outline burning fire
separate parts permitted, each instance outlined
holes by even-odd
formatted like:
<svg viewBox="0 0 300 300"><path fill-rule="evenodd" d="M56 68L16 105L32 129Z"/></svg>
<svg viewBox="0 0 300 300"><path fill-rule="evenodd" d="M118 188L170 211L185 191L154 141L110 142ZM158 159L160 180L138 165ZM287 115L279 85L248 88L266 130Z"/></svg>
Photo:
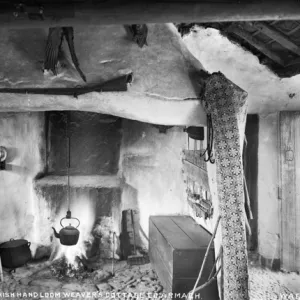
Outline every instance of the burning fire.
<svg viewBox="0 0 300 300"><path fill-rule="evenodd" d="M72 199L71 206L72 217L76 217L80 220L80 224L78 228L80 232L79 239L77 244L73 246L65 246L60 244L60 240L55 238L54 245L51 257L53 261L54 260L62 258L65 258L68 264L70 264L77 268L78 264L78 259L76 259L77 255L79 257L86 256L87 245L92 243L94 239L92 232L95 220L95 212L94 205L88 197L81 196ZM60 220L65 217L68 209L66 204L61 210L57 218L54 226L58 232L61 230ZM68 220L64 219L61 223L65 226L70 225L76 227L78 224L77 220L72 219Z"/></svg>

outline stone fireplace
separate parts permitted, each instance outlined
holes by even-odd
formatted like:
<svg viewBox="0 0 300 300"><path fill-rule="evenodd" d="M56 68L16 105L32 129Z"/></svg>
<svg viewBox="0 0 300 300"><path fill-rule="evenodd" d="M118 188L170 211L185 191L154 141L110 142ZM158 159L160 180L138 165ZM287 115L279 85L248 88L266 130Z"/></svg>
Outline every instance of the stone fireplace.
<svg viewBox="0 0 300 300"><path fill-rule="evenodd" d="M49 222L60 231L61 226L58 221L65 216L68 209L67 186L67 175L69 171L70 199L70 208L72 215L80 220L81 224L78 228L81 232L78 247L62 247L57 239L54 256L60 255L66 250L70 260L74 260L76 255L85 255L86 251L93 252L89 255L108 258L112 257L112 251L117 251L112 249L112 237L114 232L118 237L120 233L121 199L121 180L118 174L119 168L120 149L122 137L121 130L122 120L95 113L75 111L71 112L46 112L45 117L46 126L45 139L45 172L35 182L35 189L41 201L46 201L50 208L48 212ZM66 219L64 226L70 223L74 226L78 224L75 219L71 219L69 223ZM70 159L70 168L67 167Z"/></svg>
<svg viewBox="0 0 300 300"><path fill-rule="evenodd" d="M67 149L65 121L65 111L60 112L52 111L35 113L1 113L1 141L7 145L9 156L7 162L6 170L1 172L3 187L1 191L4 204L1 209L1 240L24 238L30 241L33 256L37 259L47 257L53 259L65 255L74 263L75 257L81 255L102 258L122 258L121 252L120 236L122 229L122 212L128 209L133 209L137 212L136 221L137 236L136 240L138 249L145 251L148 247L148 224L149 216L155 214L180 214L188 212L188 206L183 200L185 189L182 174L182 152L186 143L186 135L181 127L173 127L163 134L153 125L96 113L77 111L69 112L70 122L69 130L70 136L70 196L72 216L80 219L80 238L77 247L60 246L59 240L55 238L51 226L55 227L58 232L61 228L59 221L67 214ZM113 246L111 238L114 232L117 237Z"/></svg>

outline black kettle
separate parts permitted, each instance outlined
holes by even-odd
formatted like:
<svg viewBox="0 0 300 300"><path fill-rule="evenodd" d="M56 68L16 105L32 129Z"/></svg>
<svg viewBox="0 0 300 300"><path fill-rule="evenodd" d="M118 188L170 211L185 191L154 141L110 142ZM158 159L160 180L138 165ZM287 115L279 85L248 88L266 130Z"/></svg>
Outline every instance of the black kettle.
<svg viewBox="0 0 300 300"><path fill-rule="evenodd" d="M67 212L67 216L61 219L60 222L62 228L58 234L54 227L52 227L55 237L59 239L61 244L67 246L71 246L76 245L79 239L79 235L80 233L78 229L77 229L80 224L80 222L77 218L73 218L71 217L71 213L70 211ZM70 223L69 226L63 226L62 221L65 219L74 219L78 221L78 223L77 227L73 227Z"/></svg>

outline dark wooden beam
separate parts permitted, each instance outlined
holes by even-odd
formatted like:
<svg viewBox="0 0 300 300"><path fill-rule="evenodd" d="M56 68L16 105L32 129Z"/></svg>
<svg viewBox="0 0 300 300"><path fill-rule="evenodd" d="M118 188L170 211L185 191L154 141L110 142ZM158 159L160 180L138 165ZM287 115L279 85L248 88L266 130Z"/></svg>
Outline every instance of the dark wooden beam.
<svg viewBox="0 0 300 300"><path fill-rule="evenodd" d="M246 41L253 46L272 60L282 66L286 65L285 64L284 60L278 55L267 48L264 43L260 41L254 37L248 32L237 26L232 25L226 28L227 32L236 34L238 36Z"/></svg>
<svg viewBox="0 0 300 300"><path fill-rule="evenodd" d="M300 6L298 1L292 0L281 1L275 0L250 1L245 3L238 1L234 2L194 1L184 1L180 2L176 1L155 2L149 1L117 1L95 4L95 1L81 3L72 3L68 5L64 5L45 4L41 10L37 9L26 8L35 20L28 20L28 14L23 13L12 6L8 7L1 6L0 13L0 26L23 28L28 27L39 27L87 25L116 24L150 23L185 22L227 22L232 21L295 20L300 18Z"/></svg>
<svg viewBox="0 0 300 300"><path fill-rule="evenodd" d="M264 23L260 22L255 22L253 25L258 29L264 34L277 42L285 48L291 51L300 56L300 48L294 43L286 36L282 33L274 28Z"/></svg>

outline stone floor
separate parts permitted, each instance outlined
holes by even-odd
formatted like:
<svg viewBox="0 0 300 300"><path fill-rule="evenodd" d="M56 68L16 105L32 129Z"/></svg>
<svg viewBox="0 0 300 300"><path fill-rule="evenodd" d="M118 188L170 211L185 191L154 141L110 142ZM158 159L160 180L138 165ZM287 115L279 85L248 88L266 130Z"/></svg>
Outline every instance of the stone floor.
<svg viewBox="0 0 300 300"><path fill-rule="evenodd" d="M293 273L288 273L277 271L276 272L256 265L249 265L249 270L250 300L293 300L300 299L300 275Z"/></svg>
<svg viewBox="0 0 300 300"><path fill-rule="evenodd" d="M151 268L150 264L131 266L127 265L126 261L116 261L114 264L114 276L112 276L112 261L107 261L103 263L101 269L91 272L82 272L83 276L80 277L76 274L71 272L63 277L59 275L59 272L54 272L54 263L46 262L30 263L26 266L16 269L16 272L9 273L4 270L4 283L0 283L0 298L11 299L21 298L46 300L53 299L125 299L124 294L125 292L127 299L137 299L137 295L145 297L142 299L152 299L151 295L163 293L163 289L155 273Z"/></svg>
<svg viewBox="0 0 300 300"><path fill-rule="evenodd" d="M135 266L128 266L126 262L120 261L115 262L114 267L114 276L112 276L112 261L107 261L102 264L101 269L91 272L85 273L80 277L75 273L70 272L67 276L60 276L57 267L55 267L55 262L42 261L30 263L26 266L16 269L15 273L4 272L4 283L0 283L0 299L16 299L20 298L27 299L38 299L42 300L53 299L126 299L138 299L137 294L143 297L140 299L152 299L159 295L165 295L164 290L150 264ZM300 276L294 273L275 272L262 268L255 264L250 264L249 268L250 288L250 300L255 300L300 299ZM123 297L125 292L127 297ZM215 300L213 299L203 299L206 300Z"/></svg>

